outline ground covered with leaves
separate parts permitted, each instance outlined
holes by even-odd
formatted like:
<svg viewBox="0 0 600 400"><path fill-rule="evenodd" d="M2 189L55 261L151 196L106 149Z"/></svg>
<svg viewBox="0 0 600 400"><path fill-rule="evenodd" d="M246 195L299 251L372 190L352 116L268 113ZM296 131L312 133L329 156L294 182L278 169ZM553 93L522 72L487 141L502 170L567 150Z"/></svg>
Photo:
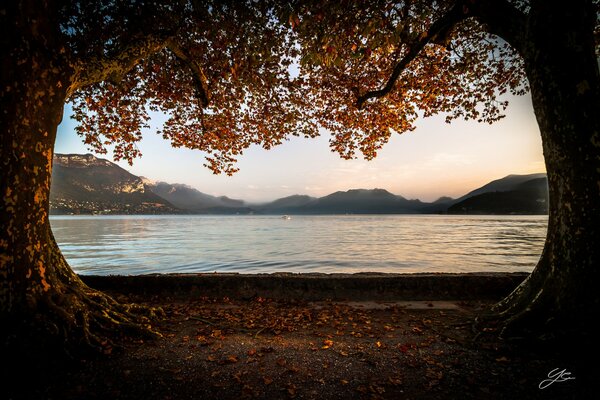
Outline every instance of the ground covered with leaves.
<svg viewBox="0 0 600 400"><path fill-rule="evenodd" d="M22 399L355 399L549 399L588 398L594 389L586 381L596 373L590 365L581 363L579 355L552 347L509 343L498 339L495 325L473 327L473 318L489 304L481 302L332 302L283 302L260 298L245 301L207 298L183 299L135 297L115 294L120 301L134 301L164 309L166 317L157 326L164 338L151 340L127 339L123 348L108 348L106 354L72 361L42 360L36 366L29 363L26 371L12 370L13 374L26 374L28 384L8 385L7 398ZM570 373L544 389L538 387L556 367Z"/></svg>

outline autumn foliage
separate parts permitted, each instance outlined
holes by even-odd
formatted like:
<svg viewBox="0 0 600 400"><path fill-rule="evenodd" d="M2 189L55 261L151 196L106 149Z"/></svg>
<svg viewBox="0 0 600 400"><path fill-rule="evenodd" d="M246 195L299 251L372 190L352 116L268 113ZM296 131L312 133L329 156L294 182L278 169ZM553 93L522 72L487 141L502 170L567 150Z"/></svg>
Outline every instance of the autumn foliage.
<svg viewBox="0 0 600 400"><path fill-rule="evenodd" d="M269 148L280 143L291 135L316 136L324 129L331 134L331 147L343 157L350 158L360 153L370 160L392 134L413 130L416 116L446 113L448 121L459 117L488 122L499 120L508 103L497 96L509 92L523 94L527 89L521 60L506 42L486 32L476 20L465 18L467 12L450 1L438 2L416 1L395 3L382 1L334 2L304 1L293 4L258 2L216 2L201 9L183 7L181 19L162 21L164 38L158 50L138 60L132 68L118 76L78 88L70 96L80 126L76 129L93 151L102 153L112 144L116 158L131 160L141 153L136 145L148 123L150 111L164 112L169 118L159 132L175 146L202 150L209 154L207 166L215 172L234 173L236 158L251 144ZM114 20L76 28L96 32L112 32L115 45L107 46L108 36L86 57L115 53L132 44L129 31L117 26L118 19L126 19L127 12L155 22L165 10L159 7L153 10L115 8ZM411 59L382 99L366 99L367 94L386 86L398 62L407 56ZM459 13L455 19L466 19L457 27L446 27L440 32L429 32L434 22L449 13Z"/></svg>

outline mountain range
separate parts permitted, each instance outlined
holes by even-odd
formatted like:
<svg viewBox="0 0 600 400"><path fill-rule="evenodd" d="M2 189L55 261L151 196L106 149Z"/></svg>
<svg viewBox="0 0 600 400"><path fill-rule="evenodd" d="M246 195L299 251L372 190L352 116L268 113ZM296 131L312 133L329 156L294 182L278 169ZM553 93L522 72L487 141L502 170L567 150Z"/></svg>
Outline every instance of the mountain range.
<svg viewBox="0 0 600 400"><path fill-rule="evenodd" d="M50 201L52 214L362 214L411 214L434 213L469 214L546 214L548 207L547 179L545 174L512 175L493 181L458 198L443 197L431 203L405 198L383 189L355 189L340 191L318 198L305 195L293 195L263 204L249 204L242 200L232 199L225 196L214 196L203 193L187 185L152 181L146 178L135 176L112 162L87 154L55 154Z"/></svg>
<svg viewBox="0 0 600 400"><path fill-rule="evenodd" d="M54 157L50 198L51 213L58 214L85 214L100 213L123 214L155 214L176 213L181 211L163 198L151 191L141 178L132 174L111 162L91 155L70 154L66 155L56 154Z"/></svg>

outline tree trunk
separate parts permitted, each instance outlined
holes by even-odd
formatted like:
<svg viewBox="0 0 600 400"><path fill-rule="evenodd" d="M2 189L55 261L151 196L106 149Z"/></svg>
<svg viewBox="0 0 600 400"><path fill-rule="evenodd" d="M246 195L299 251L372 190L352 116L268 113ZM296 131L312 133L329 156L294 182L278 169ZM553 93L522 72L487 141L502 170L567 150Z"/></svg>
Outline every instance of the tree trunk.
<svg viewBox="0 0 600 400"><path fill-rule="evenodd" d="M109 345L108 332L122 328L148 328L148 320L134 315L128 306L120 305L108 296L86 286L67 264L54 239L49 222L49 199L54 143L58 125L61 120L71 71L64 50L59 42L58 24L52 24L52 10L44 7L21 6L19 2L12 2L2 22L2 74L0 78L0 90L3 111L0 141L0 196L0 319L2 344L46 344L59 342L72 350L83 344L102 349Z"/></svg>
<svg viewBox="0 0 600 400"><path fill-rule="evenodd" d="M533 2L529 22L528 45L523 54L532 95L533 106L541 133L549 187L549 221L546 243L539 263L528 279L495 308L506 318L506 335L529 333L553 336L574 333L579 337L592 332L591 321L600 307L598 292L599 278L600 206L600 78L594 48L593 28L595 21L595 13L591 5L566 5L560 2Z"/></svg>

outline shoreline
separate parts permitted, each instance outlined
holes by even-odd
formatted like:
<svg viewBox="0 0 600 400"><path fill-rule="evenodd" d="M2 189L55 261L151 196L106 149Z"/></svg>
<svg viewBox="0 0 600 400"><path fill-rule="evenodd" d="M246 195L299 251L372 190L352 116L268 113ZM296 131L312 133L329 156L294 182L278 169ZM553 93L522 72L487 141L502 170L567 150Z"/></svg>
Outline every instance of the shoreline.
<svg viewBox="0 0 600 400"><path fill-rule="evenodd" d="M247 300L260 297L278 300L305 300L309 301L328 300L395 301L418 300L497 300L507 295L523 281L529 274L524 272L490 273L417 273L413 274L363 273L346 274L340 273L287 273L280 272L260 274L216 273L122 275L79 275L88 286L101 290L115 290L120 292L146 296L160 295L179 298L186 297L227 297L233 299Z"/></svg>

